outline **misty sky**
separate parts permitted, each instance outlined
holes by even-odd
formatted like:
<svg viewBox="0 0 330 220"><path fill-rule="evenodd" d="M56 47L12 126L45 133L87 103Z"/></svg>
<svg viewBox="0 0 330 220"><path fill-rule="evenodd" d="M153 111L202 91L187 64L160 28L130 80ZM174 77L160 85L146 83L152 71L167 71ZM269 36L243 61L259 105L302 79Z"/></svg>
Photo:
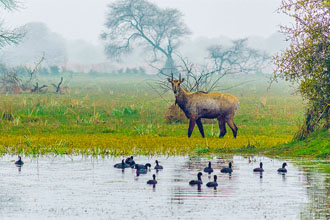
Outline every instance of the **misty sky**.
<svg viewBox="0 0 330 220"><path fill-rule="evenodd" d="M191 30L193 39L200 36L212 37L225 36L235 38L251 36L256 35L266 37L277 31L279 24L286 24L290 21L286 16L277 14L276 10L280 4L280 0L151 0L155 3L162 7L169 7L176 8L183 12L185 16L184 19ZM105 22L106 6L115 0L21 0L24 4L23 8L19 11L1 16L11 26L18 26L30 22L41 21L47 24L52 31L59 33L67 39L82 39L94 43L98 42L101 31Z"/></svg>

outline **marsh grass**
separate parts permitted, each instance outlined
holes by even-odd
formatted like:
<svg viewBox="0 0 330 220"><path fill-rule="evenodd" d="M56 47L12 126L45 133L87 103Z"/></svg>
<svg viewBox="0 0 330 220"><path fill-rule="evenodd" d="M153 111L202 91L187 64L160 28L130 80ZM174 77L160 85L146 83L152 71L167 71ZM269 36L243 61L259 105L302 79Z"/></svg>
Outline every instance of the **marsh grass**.
<svg viewBox="0 0 330 220"><path fill-rule="evenodd" d="M174 155L228 152L241 151L257 151L277 145L290 142L298 127L299 122L302 118L304 109L301 99L297 96L291 95L292 90L286 85L282 84L275 85L271 90L267 90L268 85L267 81L255 75L257 81L225 92L235 95L241 100L240 108L235 118L236 123L239 128L237 139L233 139L231 130L227 127L228 132L224 139L219 139L219 130L216 123L204 124L204 128L207 138L202 140L197 128L194 130L192 139L187 139L187 123L166 123L165 115L168 108L174 101L174 95L170 92L166 93L162 98L146 84L144 78L128 78L112 77L96 80L86 79L75 79L75 83L71 85L69 94L0 94L0 111L2 115L0 122L0 153L49 154L101 154L105 155L140 154L144 155L153 154L165 154ZM231 79L224 82L223 88L238 84L238 80ZM4 114L10 114L10 121L7 118Z"/></svg>

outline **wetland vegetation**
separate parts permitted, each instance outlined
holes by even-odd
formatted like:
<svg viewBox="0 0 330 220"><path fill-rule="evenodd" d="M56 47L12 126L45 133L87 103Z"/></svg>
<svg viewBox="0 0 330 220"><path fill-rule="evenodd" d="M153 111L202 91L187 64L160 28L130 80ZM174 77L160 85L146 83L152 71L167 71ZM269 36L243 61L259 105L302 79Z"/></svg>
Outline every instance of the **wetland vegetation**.
<svg viewBox="0 0 330 220"><path fill-rule="evenodd" d="M190 139L186 138L188 123L167 123L165 117L168 107L174 103L174 97L171 91L160 97L158 92L147 85L150 76L143 76L125 77L116 75L102 78L77 77L72 84L68 93L60 94L50 92L34 94L27 93L17 94L2 94L0 103L1 119L0 134L0 153L31 154L35 155L51 153L58 154L72 154L76 153L97 155L160 154L174 155L231 152L258 152L271 149L275 146L290 142L298 128L304 110L303 103L300 97L292 94L293 90L285 83L275 84L268 90L267 76L259 75L253 75L254 81L241 86L237 86L229 90L225 90L246 80L246 75L236 79L228 80L220 86L227 92L236 95L241 101L235 120L239 128L237 140L233 138L229 130L225 138L219 139L219 128L216 120L210 120L205 126L206 139L203 139L196 129Z"/></svg>

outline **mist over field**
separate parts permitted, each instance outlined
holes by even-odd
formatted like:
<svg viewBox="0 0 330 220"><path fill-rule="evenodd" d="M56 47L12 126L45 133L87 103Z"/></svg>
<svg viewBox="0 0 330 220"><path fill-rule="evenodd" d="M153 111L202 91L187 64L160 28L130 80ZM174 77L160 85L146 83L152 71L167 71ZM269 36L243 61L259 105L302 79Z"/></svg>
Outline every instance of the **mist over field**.
<svg viewBox="0 0 330 220"><path fill-rule="evenodd" d="M330 209L330 0L0 0L0 176L0 219L54 219L58 220L87 219L174 219L248 219L329 220Z"/></svg>
<svg viewBox="0 0 330 220"><path fill-rule="evenodd" d="M73 1L65 2L57 1L56 4L49 2L45 4L39 0L25 1L18 11L4 13L8 26L23 27L26 32L26 38L18 45L8 46L0 51L0 61L12 66L32 64L44 54L46 58L45 64L63 66L67 69L77 71L87 72L91 70L103 72L113 72L121 68L133 68L142 66L148 69L148 73L155 73L148 63L150 59L142 48L137 47L134 51L118 61L107 57L104 52L104 43L100 38L101 31L104 30L105 16L107 7L112 1ZM272 55L286 48L285 36L279 33L277 19L283 20L283 23L288 23L289 19L279 15L276 11L280 1L276 0L267 3L259 0L247 1L214 1L210 0L204 1L201 9L199 3L182 0L180 1L154 1L161 7L174 7L182 11L184 20L188 25L192 34L182 39L177 52L184 57L188 57L192 62L203 63L208 55L207 48L215 44L230 45L231 40L243 38L248 38L248 45L253 48L264 51Z"/></svg>

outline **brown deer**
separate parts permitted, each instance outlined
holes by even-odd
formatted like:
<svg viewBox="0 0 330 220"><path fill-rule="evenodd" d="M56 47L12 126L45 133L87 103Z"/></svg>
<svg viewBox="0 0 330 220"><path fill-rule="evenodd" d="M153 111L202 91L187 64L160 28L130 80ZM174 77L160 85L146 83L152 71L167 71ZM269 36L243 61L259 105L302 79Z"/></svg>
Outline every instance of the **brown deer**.
<svg viewBox="0 0 330 220"><path fill-rule="evenodd" d="M234 116L238 108L240 103L238 98L234 96L227 94L214 92L210 93L200 91L198 92L189 92L182 87L181 84L185 79L180 76L179 80L174 80L172 74L172 79L168 78L168 80L172 85L172 89L175 95L176 100L175 102L183 111L188 119L190 120L189 125L188 133L188 137L190 137L193 131L194 127L196 123L203 138L205 137L203 127L201 120L202 118L206 118L210 119L217 118L220 130L220 139L226 134L226 122L231 129L233 133L234 138L236 138L238 129L234 122Z"/></svg>

